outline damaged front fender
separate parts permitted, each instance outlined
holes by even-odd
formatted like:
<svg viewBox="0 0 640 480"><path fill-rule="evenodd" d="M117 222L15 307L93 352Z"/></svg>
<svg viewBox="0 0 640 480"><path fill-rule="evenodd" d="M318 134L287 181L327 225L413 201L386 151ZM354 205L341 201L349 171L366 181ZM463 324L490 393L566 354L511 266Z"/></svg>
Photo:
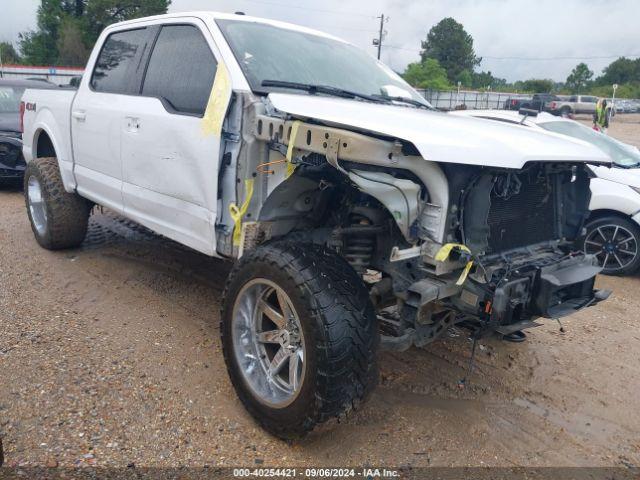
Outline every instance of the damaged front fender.
<svg viewBox="0 0 640 480"><path fill-rule="evenodd" d="M449 201L448 183L446 177L438 165L419 156L404 153L402 144L380 139L352 131L305 122L286 120L266 115L259 115L256 119L254 134L258 139L285 145L294 164L305 154L313 153L325 156L328 162L343 172L362 190L378 199L389 211L396 220L401 231L406 240L416 240L410 229L420 215L423 205L419 200L417 191L421 186L409 180L398 179L382 172L363 171L356 169L347 172L340 167L340 162L349 162L356 164L408 171L417 177L425 188L427 197L424 203L432 206L429 227L423 230L433 236L432 241L441 243L445 235L446 211Z"/></svg>

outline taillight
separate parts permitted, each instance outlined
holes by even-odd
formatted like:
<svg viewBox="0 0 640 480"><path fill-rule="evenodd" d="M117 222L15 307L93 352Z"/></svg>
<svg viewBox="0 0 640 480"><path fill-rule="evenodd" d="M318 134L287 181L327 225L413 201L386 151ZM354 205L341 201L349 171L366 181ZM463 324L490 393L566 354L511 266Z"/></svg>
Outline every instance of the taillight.
<svg viewBox="0 0 640 480"><path fill-rule="evenodd" d="M557 104L556 104L555 100L554 102L551 102L550 107L552 109L556 109Z"/></svg>
<svg viewBox="0 0 640 480"><path fill-rule="evenodd" d="M24 134L24 122L25 106L25 102L21 100L20 104L19 117L19 124L20 132Z"/></svg>
<svg viewBox="0 0 640 480"><path fill-rule="evenodd" d="M511 105L513 106L517 105L517 100L513 99L511 101Z"/></svg>

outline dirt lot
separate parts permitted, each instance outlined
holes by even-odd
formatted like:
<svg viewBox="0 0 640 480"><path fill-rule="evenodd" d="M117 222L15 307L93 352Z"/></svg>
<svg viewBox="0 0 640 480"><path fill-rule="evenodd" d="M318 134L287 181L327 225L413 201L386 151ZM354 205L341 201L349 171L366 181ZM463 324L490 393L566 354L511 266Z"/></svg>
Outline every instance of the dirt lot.
<svg viewBox="0 0 640 480"><path fill-rule="evenodd" d="M30 231L21 192L3 190L0 196L0 435L4 439L5 460L9 465L200 466L206 465L317 466L464 466L468 465L533 466L640 466L640 314L640 278L599 278L599 286L615 291L610 301L564 320L565 334L551 321L530 332L527 343L511 344L492 339L482 341L470 387L462 391L456 388L469 359L470 342L461 331L451 330L445 340L426 348L381 355L382 382L370 402L344 424L328 424L293 446L276 440L259 429L240 405L227 378L218 337L218 313L227 265L187 250L107 213L93 215L87 240L81 249L54 253L38 248ZM617 117L609 133L640 145L640 116Z"/></svg>

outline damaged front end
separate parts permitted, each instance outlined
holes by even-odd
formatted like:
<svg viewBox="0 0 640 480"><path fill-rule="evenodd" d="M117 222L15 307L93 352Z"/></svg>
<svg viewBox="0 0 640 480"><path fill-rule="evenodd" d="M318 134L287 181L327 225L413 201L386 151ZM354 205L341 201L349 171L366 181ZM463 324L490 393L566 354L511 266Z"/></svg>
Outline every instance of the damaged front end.
<svg viewBox="0 0 640 480"><path fill-rule="evenodd" d="M442 310L450 308L455 312L456 320L480 331L495 331L505 335L537 325L536 318L560 318L606 299L610 292L595 290L595 277L601 270L594 257L573 250L574 240L582 234L583 224L587 217L590 196L589 171L584 164L531 162L519 170L453 165L444 166L451 191L461 192L449 204L447 243L452 244L451 252L444 261L428 260L433 272L466 266L462 274L465 278L452 289L451 282L457 273L446 283L436 275L408 287L407 301L403 310L405 319L416 316L417 331L409 333L402 343L393 338L390 344L405 347L410 343L424 344L426 339L419 332L426 323L428 334L432 331L431 319L425 313L433 310L432 303L437 302Z"/></svg>
<svg viewBox="0 0 640 480"><path fill-rule="evenodd" d="M432 342L454 324L463 324L481 333L495 331L506 334L536 325L536 318L559 318L604 300L609 293L594 289L595 277L600 270L594 258L573 250L574 240L581 236L590 198L589 171L584 160L528 160L516 168L426 160L411 141L279 111L269 102L247 95L236 95L225 125L221 178L221 204L233 206L228 212L221 208L217 224L218 253L235 258L267 240L286 237L325 245L341 254L367 283L381 325L383 347L399 350Z"/></svg>

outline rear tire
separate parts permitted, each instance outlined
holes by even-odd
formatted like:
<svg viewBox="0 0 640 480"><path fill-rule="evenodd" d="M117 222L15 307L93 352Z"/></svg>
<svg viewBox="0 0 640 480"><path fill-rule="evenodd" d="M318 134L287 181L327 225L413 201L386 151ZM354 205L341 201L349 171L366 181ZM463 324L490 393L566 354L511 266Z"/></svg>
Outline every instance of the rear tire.
<svg viewBox="0 0 640 480"><path fill-rule="evenodd" d="M581 245L585 252L596 255L600 265L603 266L602 274L613 275L629 275L640 269L640 227L632 221L621 216L608 215L589 221L586 225L587 233L581 241Z"/></svg>
<svg viewBox="0 0 640 480"><path fill-rule="evenodd" d="M60 175L58 163L56 157L36 158L28 164L24 177L24 193L27 210L33 233L39 244L44 248L53 250L77 247L83 242L87 231L89 214L92 206L90 202L76 194L66 192Z"/></svg>
<svg viewBox="0 0 640 480"><path fill-rule="evenodd" d="M572 117L573 113L572 109L569 107L565 106L560 109L560 116L564 118L568 118Z"/></svg>
<svg viewBox="0 0 640 480"><path fill-rule="evenodd" d="M341 418L359 406L369 395L377 383L377 351L379 340L376 315L363 281L344 259L328 249L316 245L291 242L277 242L261 246L242 257L233 269L227 282L220 328L224 355L230 378L242 403L265 430L282 439L295 439L303 436L318 424L332 418ZM289 356L284 367L277 371L271 369L281 350ZM297 355L302 366L298 374L292 375L291 363Z"/></svg>

